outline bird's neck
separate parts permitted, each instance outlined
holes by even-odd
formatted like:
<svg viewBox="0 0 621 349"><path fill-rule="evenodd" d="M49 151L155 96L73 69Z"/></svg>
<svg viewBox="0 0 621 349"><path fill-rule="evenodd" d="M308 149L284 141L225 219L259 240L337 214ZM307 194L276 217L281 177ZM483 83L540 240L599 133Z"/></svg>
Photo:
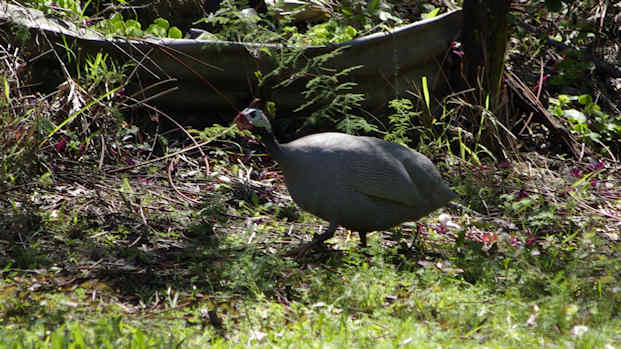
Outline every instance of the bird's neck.
<svg viewBox="0 0 621 349"><path fill-rule="evenodd" d="M262 131L264 132L260 132L261 138L270 155L277 161L281 159L282 150L280 145L273 133L270 133L266 131Z"/></svg>

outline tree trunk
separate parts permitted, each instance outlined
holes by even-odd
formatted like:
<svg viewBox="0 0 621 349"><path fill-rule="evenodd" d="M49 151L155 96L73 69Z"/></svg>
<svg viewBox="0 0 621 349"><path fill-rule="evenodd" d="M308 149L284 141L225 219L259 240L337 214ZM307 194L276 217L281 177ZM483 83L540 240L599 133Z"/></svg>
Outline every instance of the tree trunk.
<svg viewBox="0 0 621 349"><path fill-rule="evenodd" d="M463 41L464 49L464 72L467 80L471 87L481 87L493 102L490 106L496 106L499 98L505 53L508 36L508 14L510 6L510 0L463 0L464 21Z"/></svg>
<svg viewBox="0 0 621 349"><path fill-rule="evenodd" d="M471 115L473 128L472 133L477 135L473 145L476 153L481 150L492 153L503 158L507 157L507 149L515 149L514 137L506 130L511 127L510 115L503 100L503 93L501 86L506 46L508 38L508 14L510 6L510 0L463 0L464 24L462 42L464 51L463 72L467 87L474 88L473 93L469 94L471 103L474 107Z"/></svg>

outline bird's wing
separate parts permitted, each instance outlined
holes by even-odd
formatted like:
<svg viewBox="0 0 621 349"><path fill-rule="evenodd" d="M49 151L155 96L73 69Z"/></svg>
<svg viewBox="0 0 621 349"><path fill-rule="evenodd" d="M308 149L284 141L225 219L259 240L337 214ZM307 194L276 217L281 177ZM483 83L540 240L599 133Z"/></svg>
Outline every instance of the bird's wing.
<svg viewBox="0 0 621 349"><path fill-rule="evenodd" d="M398 203L402 205L411 206L415 206L421 202L422 196L418 183L415 182L408 171L399 158L395 157L391 154L380 150L380 151L371 152L367 151L359 156L353 156L346 159L344 164L348 169L349 178L346 179L351 187L355 190L369 196Z"/></svg>
<svg viewBox="0 0 621 349"><path fill-rule="evenodd" d="M422 155L402 146L375 138L365 137L356 137L335 133L331 134L321 134L304 137L282 147L290 155L280 164L284 171L289 173L289 179L292 184L290 190L303 190L299 198L304 199L310 191L332 191L334 195L342 189L357 191L375 199L385 200L402 205L417 208L425 207L430 208L440 207L447 200L450 190L442 183L442 179L430 160Z"/></svg>

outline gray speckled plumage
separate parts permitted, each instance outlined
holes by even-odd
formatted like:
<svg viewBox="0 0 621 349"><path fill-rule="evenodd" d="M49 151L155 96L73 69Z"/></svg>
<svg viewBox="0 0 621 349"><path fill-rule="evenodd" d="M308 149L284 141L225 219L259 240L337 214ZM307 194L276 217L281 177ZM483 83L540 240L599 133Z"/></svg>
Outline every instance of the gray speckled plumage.
<svg viewBox="0 0 621 349"><path fill-rule="evenodd" d="M365 232L386 229L406 221L416 220L443 206L457 196L446 186L432 162L425 156L400 145L371 137L354 136L340 133L321 133L303 137L286 144L279 144L271 133L270 123L259 109L246 109L235 118L240 128L255 127L262 136L268 150L281 167L287 187L294 201L303 209L331 223L328 231L314 240L324 241L332 236L337 225L360 232L362 245L366 244Z"/></svg>

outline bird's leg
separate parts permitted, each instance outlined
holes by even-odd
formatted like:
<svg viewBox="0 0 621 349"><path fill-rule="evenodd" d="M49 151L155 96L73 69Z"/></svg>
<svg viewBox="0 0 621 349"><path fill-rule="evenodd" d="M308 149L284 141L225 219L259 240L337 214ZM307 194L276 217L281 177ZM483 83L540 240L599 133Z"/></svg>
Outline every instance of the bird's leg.
<svg viewBox="0 0 621 349"><path fill-rule="evenodd" d="M366 236L367 232L358 231L360 232L358 232L360 239L360 247L365 248L367 247L367 241Z"/></svg>
<svg viewBox="0 0 621 349"><path fill-rule="evenodd" d="M321 234L317 235L313 238L312 243L316 244L320 244L329 239L333 237L337 226L334 222L330 222L329 226L325 232Z"/></svg>
<svg viewBox="0 0 621 349"><path fill-rule="evenodd" d="M324 241L333 237L337 226L335 223L331 222L328 228L324 233L315 236L311 242L302 244L296 248L287 252L285 255L288 256L302 257L308 250L318 245L321 245Z"/></svg>

